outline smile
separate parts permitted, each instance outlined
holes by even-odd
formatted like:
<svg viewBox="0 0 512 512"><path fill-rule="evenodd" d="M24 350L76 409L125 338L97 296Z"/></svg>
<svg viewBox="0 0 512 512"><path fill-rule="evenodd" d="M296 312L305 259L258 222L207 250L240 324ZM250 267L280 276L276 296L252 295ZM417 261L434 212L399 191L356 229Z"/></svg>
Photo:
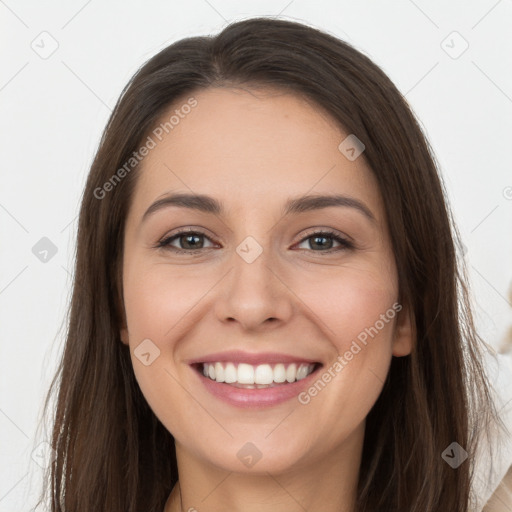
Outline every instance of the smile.
<svg viewBox="0 0 512 512"><path fill-rule="evenodd" d="M211 396L234 407L260 409L275 406L297 398L302 391L311 385L323 363L266 363L257 365L224 361L207 362L190 364L203 387Z"/></svg>
<svg viewBox="0 0 512 512"><path fill-rule="evenodd" d="M202 370L204 376L219 383L223 383L230 384L236 387L243 387L248 389L273 387L278 384L291 383L304 379L315 370L315 364L284 363L252 365L244 363L222 362L216 362L214 363L202 363Z"/></svg>

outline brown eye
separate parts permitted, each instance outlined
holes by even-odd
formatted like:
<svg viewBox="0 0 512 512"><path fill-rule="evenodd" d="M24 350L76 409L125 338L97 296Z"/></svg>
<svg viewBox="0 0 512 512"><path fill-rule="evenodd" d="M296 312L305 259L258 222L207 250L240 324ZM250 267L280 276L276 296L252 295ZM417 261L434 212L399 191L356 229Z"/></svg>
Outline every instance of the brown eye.
<svg viewBox="0 0 512 512"><path fill-rule="evenodd" d="M307 249L317 252L329 252L327 253L335 252L346 249L351 249L355 247L350 241L340 236L336 232L328 231L314 232L301 240L300 244L309 241ZM339 243L339 247L333 249L333 242Z"/></svg>
<svg viewBox="0 0 512 512"><path fill-rule="evenodd" d="M174 252L181 253L196 253L202 249L208 249L211 247L204 247L204 239L211 241L205 234L197 231L192 231L182 231L174 234L161 240L157 245L158 248L168 249ZM177 240L179 247L172 245Z"/></svg>
<svg viewBox="0 0 512 512"><path fill-rule="evenodd" d="M206 235L199 231L185 230L173 234L161 240L156 247L184 254L197 254L203 249L209 249L213 247L213 244L206 248L203 241L207 240L211 243L211 239ZM307 248L300 248L315 252L330 253L354 248L354 244L341 236L337 232L329 231L320 231L310 234L301 240L300 244L310 241ZM339 247L332 247L337 243ZM179 246L173 245L177 242Z"/></svg>

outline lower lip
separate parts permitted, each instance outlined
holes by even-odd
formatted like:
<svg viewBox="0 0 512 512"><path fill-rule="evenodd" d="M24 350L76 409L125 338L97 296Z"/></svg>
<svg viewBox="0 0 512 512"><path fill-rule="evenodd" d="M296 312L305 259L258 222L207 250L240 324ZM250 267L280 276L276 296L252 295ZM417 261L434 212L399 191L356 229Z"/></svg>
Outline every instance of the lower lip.
<svg viewBox="0 0 512 512"><path fill-rule="evenodd" d="M297 396L302 391L309 386L317 374L320 367L320 364L313 372L303 379L290 383L278 385L273 387L256 389L244 388L239 388L223 383L219 383L205 376L197 370L193 369L200 379L203 384L210 393L221 400L227 403L238 407L249 408L268 407L277 405L287 401Z"/></svg>

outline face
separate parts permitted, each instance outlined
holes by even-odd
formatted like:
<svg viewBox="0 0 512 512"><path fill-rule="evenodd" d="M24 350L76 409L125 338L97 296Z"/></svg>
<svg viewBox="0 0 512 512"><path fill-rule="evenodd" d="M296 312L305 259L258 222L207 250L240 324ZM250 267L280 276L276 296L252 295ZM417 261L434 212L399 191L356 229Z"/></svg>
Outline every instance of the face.
<svg viewBox="0 0 512 512"><path fill-rule="evenodd" d="M411 350L411 336L405 308L399 312L397 272L378 186L362 155L350 160L337 148L347 136L326 113L299 97L278 91L230 89L207 89L193 95L197 103L193 108L180 108L187 100L173 106L161 121L166 122L177 108L182 114L172 129L152 137L156 144L142 162L126 225L123 268L123 288L126 323L121 332L122 343L129 344L136 379L152 410L174 437L180 449L199 461L230 471L278 471L306 466L361 446L366 416L381 392L392 355L403 356ZM210 200L175 199L178 194L209 196ZM313 200L326 195L330 200Z"/></svg>

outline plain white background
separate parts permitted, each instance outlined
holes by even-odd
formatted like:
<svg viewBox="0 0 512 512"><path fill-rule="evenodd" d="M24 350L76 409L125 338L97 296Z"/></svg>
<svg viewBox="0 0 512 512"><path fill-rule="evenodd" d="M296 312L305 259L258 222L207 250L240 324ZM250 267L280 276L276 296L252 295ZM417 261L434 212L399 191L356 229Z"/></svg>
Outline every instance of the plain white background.
<svg viewBox="0 0 512 512"><path fill-rule="evenodd" d="M497 348L502 344L512 321L509 291L512 275L512 58L512 4L511 0L451 1L334 1L274 0L237 2L232 0L155 1L151 2L82 0L39 2L0 0L0 36L2 45L0 85L2 154L0 180L1 267L0 278L1 385L0 406L0 511L31 510L39 488L38 452L33 450L49 433L36 431L41 412L42 401L60 355L71 288L79 200L92 158L111 110L128 79L150 57L175 40L188 36L214 34L229 22L256 15L275 16L305 22L348 41L371 58L388 74L416 112L437 156L467 252L478 325L486 341ZM32 250L44 236L51 240L58 252L43 263Z"/></svg>

